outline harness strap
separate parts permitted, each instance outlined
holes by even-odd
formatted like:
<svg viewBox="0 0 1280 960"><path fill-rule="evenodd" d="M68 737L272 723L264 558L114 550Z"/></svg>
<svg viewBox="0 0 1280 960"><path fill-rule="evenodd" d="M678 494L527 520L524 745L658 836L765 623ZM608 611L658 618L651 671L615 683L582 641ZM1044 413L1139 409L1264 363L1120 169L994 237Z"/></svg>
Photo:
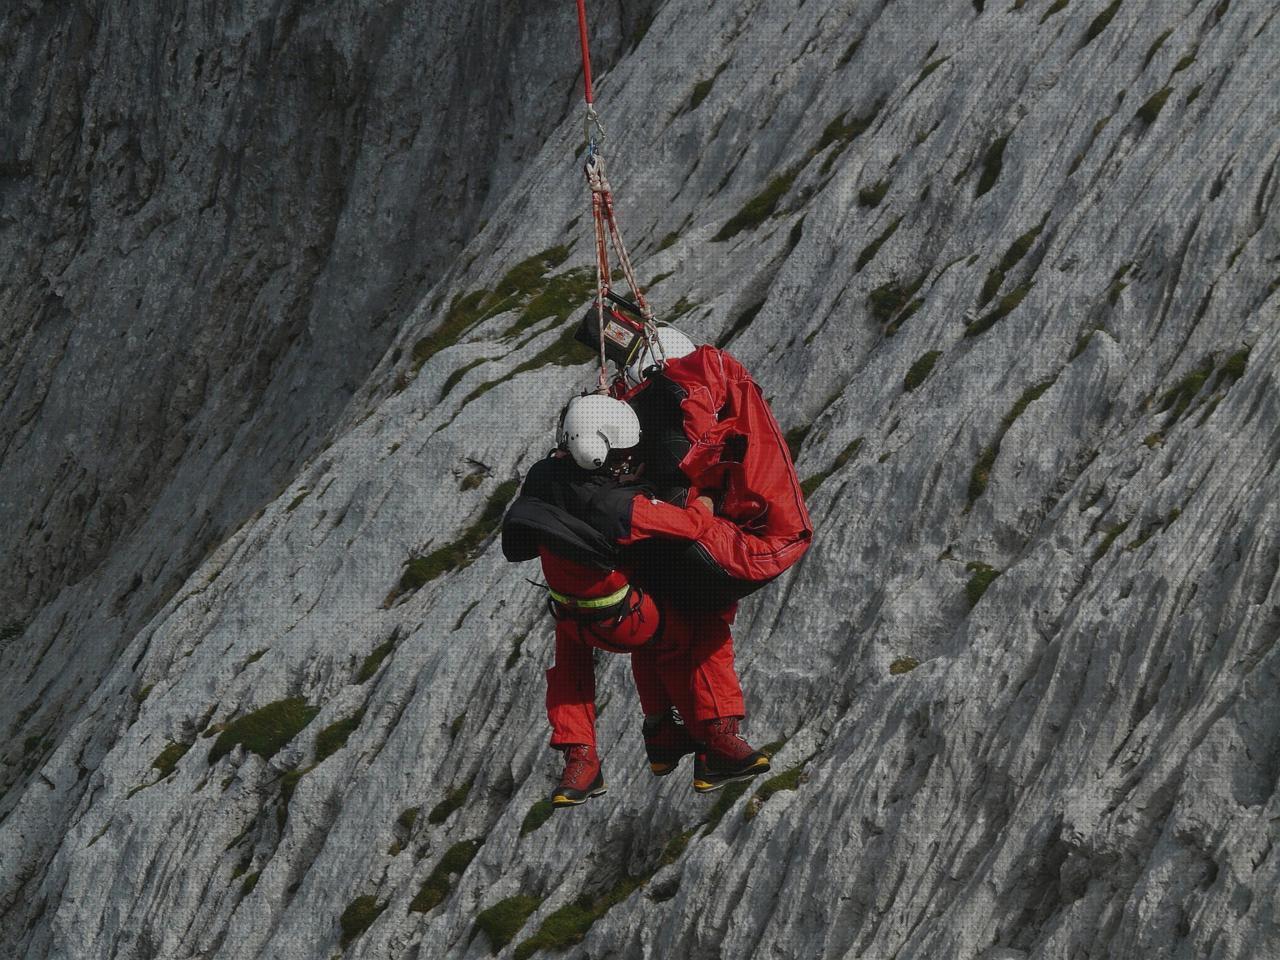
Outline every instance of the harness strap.
<svg viewBox="0 0 1280 960"><path fill-rule="evenodd" d="M632 586L628 583L613 593L606 596L591 598L578 598L562 594L548 587L548 593L550 598L563 605L570 608L586 610L597 610L607 608L622 602L631 590Z"/></svg>

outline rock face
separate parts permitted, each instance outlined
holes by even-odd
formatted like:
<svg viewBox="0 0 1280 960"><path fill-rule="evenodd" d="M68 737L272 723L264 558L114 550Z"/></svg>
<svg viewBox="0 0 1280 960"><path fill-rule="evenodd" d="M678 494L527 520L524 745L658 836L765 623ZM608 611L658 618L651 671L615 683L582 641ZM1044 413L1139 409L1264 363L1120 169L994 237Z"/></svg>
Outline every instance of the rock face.
<svg viewBox="0 0 1280 960"><path fill-rule="evenodd" d="M1276 109L1280 14L1263 0L1143 2L624 4L601 11L601 98L622 222L657 307L695 336L724 343L755 373L796 444L818 532L804 561L741 607L735 632L753 742L779 741L773 779L707 799L645 770L627 664L600 660L607 796L546 819L537 805L554 770L541 707L552 634L528 570L503 563L491 533L521 471L545 452L559 405L594 374L563 338L590 293L586 201L572 158L582 130L573 100L572 8L541 13L493 3L269 5L135 12L28 3L3 16L7 108L20 135L0 144L5 362L0 516L17 535L3 559L5 776L0 812L0 954L54 958L521 957L563 946L565 957L1250 958L1280 955L1276 912L1280 694L1280 443Z"/></svg>

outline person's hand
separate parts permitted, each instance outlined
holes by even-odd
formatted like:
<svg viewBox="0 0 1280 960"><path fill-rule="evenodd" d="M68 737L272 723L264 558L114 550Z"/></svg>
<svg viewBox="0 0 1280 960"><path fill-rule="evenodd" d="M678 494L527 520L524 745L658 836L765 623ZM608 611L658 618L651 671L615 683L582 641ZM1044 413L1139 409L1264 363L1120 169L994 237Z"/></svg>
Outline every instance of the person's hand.
<svg viewBox="0 0 1280 960"><path fill-rule="evenodd" d="M697 502L703 506L708 512L714 514L714 504L711 498L704 495L696 497Z"/></svg>

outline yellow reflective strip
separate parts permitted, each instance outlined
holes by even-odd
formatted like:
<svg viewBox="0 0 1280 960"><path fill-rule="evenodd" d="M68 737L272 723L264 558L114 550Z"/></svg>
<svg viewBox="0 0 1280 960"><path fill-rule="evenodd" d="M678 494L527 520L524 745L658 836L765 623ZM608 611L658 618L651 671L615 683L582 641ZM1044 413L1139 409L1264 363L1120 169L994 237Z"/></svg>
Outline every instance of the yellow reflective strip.
<svg viewBox="0 0 1280 960"><path fill-rule="evenodd" d="M626 585L610 595L604 597L583 599L566 596L548 588L549 595L558 602L565 605L585 609L598 609L614 605L622 601L630 590L630 586Z"/></svg>

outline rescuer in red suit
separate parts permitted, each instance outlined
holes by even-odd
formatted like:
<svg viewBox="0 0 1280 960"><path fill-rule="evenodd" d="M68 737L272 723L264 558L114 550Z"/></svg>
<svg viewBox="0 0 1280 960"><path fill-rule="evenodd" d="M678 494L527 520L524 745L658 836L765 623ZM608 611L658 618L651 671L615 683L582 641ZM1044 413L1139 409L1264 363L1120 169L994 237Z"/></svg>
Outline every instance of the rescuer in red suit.
<svg viewBox="0 0 1280 960"><path fill-rule="evenodd" d="M623 542L643 549L643 565L660 564L687 549L690 540L716 523L706 498L681 508L658 500L653 489L632 474L640 430L634 413L625 403L601 395L575 398L563 417L557 450L531 468L503 523L503 551L509 560L540 558L548 586L548 605L556 621L556 662L547 673L547 710L552 729L551 746L565 752L565 769L551 801L558 806L575 805L606 791L595 735L594 648L631 654L632 669L645 718L644 737L652 771L659 776L672 772L683 755L697 750L694 789L706 791L768 770L769 759L734 734L716 736L744 712L742 692L733 668L732 648L722 643L728 629L708 628L708 620L724 623L719 615L676 609L640 586L646 572L628 563ZM638 510L646 517L639 525L633 521Z"/></svg>

